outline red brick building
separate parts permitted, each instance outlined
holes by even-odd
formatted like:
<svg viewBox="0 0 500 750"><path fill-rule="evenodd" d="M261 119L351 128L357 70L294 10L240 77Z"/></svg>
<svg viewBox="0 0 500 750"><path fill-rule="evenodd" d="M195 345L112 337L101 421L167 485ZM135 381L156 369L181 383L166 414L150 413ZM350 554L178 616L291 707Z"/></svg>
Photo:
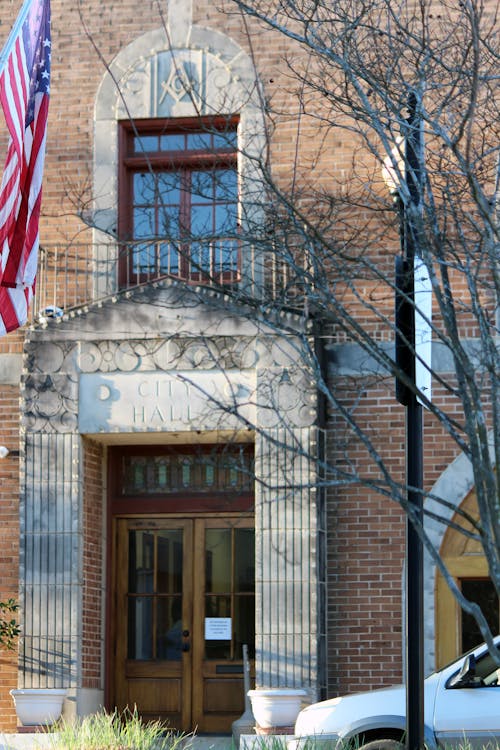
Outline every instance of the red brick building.
<svg viewBox="0 0 500 750"><path fill-rule="evenodd" d="M0 461L0 516L3 529L0 595L20 598L22 635L18 653L0 653L1 728L10 731L17 725L9 690L14 687L64 687L76 713L136 703L144 716L163 716L186 731L227 732L243 710L242 645L249 647L253 678L258 686L306 688L311 699L402 681L403 669L405 519L400 507L360 484L322 491L318 483L322 443L333 461L345 458L342 420L331 408L323 414L315 383L296 355L305 340L316 338L324 348L327 377L345 389L364 374L341 332L312 329L302 307L271 308L268 318L224 295L223 286L249 288L253 300L264 289L281 296L286 281L272 258L263 258L241 231L267 218L254 193L263 186L259 168L269 143L266 97L272 102L271 169L277 180L288 184L296 162L297 133L285 56L297 53L292 43L210 0L108 4L93 0L80 6L53 0L52 86L41 229L40 270L32 323L0 340L0 396L3 418L0 441L11 453ZM364 391L357 413L396 477L404 475L404 409L394 399L392 379L384 377ZM425 482L454 507L474 501L470 467L433 419L425 415ZM425 664L428 670L461 651L461 616L426 560ZM478 552L437 526L430 532L459 579L484 580L487 568ZM330 134L314 173L326 189L332 174L340 181L351 167L356 141ZM300 139L300 164L317 152L318 126L305 119ZM362 473L374 470L361 448L349 452ZM435 398L445 403L447 396L436 387ZM151 175L161 176L160 196Z"/></svg>

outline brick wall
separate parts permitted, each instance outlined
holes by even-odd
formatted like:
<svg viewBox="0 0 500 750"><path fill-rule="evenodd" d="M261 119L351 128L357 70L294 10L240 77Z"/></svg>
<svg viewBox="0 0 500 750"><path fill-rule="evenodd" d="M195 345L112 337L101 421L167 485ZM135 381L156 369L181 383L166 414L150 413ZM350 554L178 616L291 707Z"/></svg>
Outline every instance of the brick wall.
<svg viewBox="0 0 500 750"><path fill-rule="evenodd" d="M84 442L83 484L84 500L83 541L83 598L82 677L82 688L102 688L102 671L103 605L103 548L102 544L104 524L106 519L105 504L103 500L103 446L86 438Z"/></svg>
<svg viewBox="0 0 500 750"><path fill-rule="evenodd" d="M328 645L330 694L389 684L401 679L402 571L404 556L404 519L398 506L377 494L355 485L328 493ZM53 76L41 229L42 243L91 242L91 234L77 216L78 210L87 208L91 202L92 148L95 93L105 71L103 61L110 62L123 47L143 33L160 25L156 1L125 0L119 4L90 0L82 5L85 23L104 59L100 60L83 30L76 5L65 0L53 0ZM316 185L332 188L352 176L352 191L364 174L353 169L353 160L359 146L339 131L321 134L322 159L313 163L318 151L318 124L305 116L299 124L290 105L291 82L283 58L294 46L250 20L246 29L238 13L220 14L218 1L202 0L193 4L194 22L225 32L251 54L255 52L255 61L267 95L278 113L273 119L272 156L276 175L284 184L289 183L295 156L295 138L300 132L298 170L313 177ZM103 447L86 439L83 471L85 506L84 529L83 686L102 687L101 667L103 566L102 533L104 513L102 471ZM373 383L359 401L357 408L361 424L373 433L374 439L387 462L404 479L404 409L395 403L392 384ZM0 462L0 519L2 532L0 595L17 595L18 546L18 459L10 456ZM458 452L440 427L426 419L425 446L426 482L430 487ZM15 722L8 690L16 683L15 655L0 654L0 725L6 729ZM18 412L18 388L2 385L0 391L3 423L0 443L17 446ZM334 461L343 461L344 431L337 418L330 414L329 450ZM366 216L361 245L368 240L383 254L386 250L384 223L375 228ZM355 460L360 471L375 478L377 471L364 451L349 441L349 460ZM19 353L22 346L22 333L14 333L0 340L0 353ZM464 331L473 334L470 320L463 320ZM347 232L354 217L345 217ZM367 314L360 305L358 312L360 319ZM392 298L387 297L387 312L392 308ZM226 11L235 6L223 1ZM359 396L355 389L347 399Z"/></svg>

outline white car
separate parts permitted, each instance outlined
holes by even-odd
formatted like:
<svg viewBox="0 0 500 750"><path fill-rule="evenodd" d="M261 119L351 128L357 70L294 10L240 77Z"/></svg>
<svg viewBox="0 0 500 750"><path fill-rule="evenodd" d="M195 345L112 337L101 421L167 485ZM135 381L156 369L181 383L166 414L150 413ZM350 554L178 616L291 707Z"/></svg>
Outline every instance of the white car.
<svg viewBox="0 0 500 750"><path fill-rule="evenodd" d="M500 670L484 644L425 679L424 691L424 726L426 747L430 750L438 748L468 747L495 748L500 746ZM335 698L308 706L300 712L295 725L295 738L288 745L289 750L314 750L320 749L338 750L349 746L358 750L400 750L404 746L406 702L405 686L399 686ZM495 641L500 649L500 638Z"/></svg>

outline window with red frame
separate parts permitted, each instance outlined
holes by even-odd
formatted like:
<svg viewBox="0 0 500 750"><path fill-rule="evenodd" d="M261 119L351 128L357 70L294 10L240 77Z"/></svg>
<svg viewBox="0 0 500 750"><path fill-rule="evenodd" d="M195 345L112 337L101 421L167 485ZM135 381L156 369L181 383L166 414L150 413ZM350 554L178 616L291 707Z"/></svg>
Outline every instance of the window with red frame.
<svg viewBox="0 0 500 750"><path fill-rule="evenodd" d="M168 275L194 282L235 282L239 277L237 138L237 117L227 120L188 120L121 122L120 127L120 155L119 231L124 250L120 268L120 286Z"/></svg>

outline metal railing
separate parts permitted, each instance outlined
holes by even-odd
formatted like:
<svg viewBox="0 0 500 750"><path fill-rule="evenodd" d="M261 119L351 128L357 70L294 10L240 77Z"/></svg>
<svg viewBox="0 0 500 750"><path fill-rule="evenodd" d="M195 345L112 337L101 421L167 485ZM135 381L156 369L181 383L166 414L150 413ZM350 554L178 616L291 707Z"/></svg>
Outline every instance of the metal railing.
<svg viewBox="0 0 500 750"><path fill-rule="evenodd" d="M112 242L85 244L52 245L46 244L40 248L36 291L31 311L32 323L47 315L58 315L104 300L124 291L130 290L168 278L189 284L212 288L222 291L229 288L240 291L242 298L271 299L298 307L303 307L303 283L298 283L296 266L280 257L270 248L262 250L234 239L219 238L203 242L196 241L182 246L166 241L124 243Z"/></svg>

